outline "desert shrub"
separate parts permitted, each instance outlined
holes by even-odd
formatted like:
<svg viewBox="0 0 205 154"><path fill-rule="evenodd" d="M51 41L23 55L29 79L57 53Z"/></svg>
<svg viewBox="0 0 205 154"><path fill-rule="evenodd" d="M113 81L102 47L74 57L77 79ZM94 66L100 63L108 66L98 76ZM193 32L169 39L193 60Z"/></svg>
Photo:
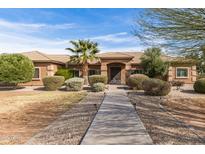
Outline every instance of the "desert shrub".
<svg viewBox="0 0 205 154"><path fill-rule="evenodd" d="M66 79L62 76L49 76L44 78L43 77L43 82L45 89L49 91L53 91L56 90L62 86L65 80Z"/></svg>
<svg viewBox="0 0 205 154"><path fill-rule="evenodd" d="M107 84L107 76L101 75L93 75L89 76L89 82L90 86L91 86L96 83L100 83L98 82L102 83Z"/></svg>
<svg viewBox="0 0 205 154"><path fill-rule="evenodd" d="M66 86L67 90L72 91L79 91L83 89L84 81L84 79L82 78L74 77L76 78L71 78L65 81Z"/></svg>
<svg viewBox="0 0 205 154"><path fill-rule="evenodd" d="M66 80L73 77L73 74L71 70L63 68L60 68L60 70L59 68L55 74L57 76L64 76L65 80Z"/></svg>
<svg viewBox="0 0 205 154"><path fill-rule="evenodd" d="M194 84L194 88L195 92L201 93L205 93L205 78L200 78L202 79L198 79Z"/></svg>
<svg viewBox="0 0 205 154"><path fill-rule="evenodd" d="M171 90L171 84L169 82L163 81L159 79L145 79L147 80L143 81L143 90L146 92L144 93L148 95L159 96L164 96L168 94L169 94L169 93Z"/></svg>
<svg viewBox="0 0 205 154"><path fill-rule="evenodd" d="M105 89L105 84L100 82L98 83L94 83L92 87L92 91L97 92L104 91Z"/></svg>
<svg viewBox="0 0 205 154"><path fill-rule="evenodd" d="M149 78L149 77L143 74L132 74L134 75L130 75L130 77L128 79L128 86L134 89L138 90L142 90L143 89L142 85L143 81Z"/></svg>
<svg viewBox="0 0 205 154"><path fill-rule="evenodd" d="M20 54L1 54L0 57L0 83L5 84L5 85L8 84L8 85L13 84L17 85L19 83L23 83L31 81L33 77L34 73L34 66L32 61L28 58Z"/></svg>

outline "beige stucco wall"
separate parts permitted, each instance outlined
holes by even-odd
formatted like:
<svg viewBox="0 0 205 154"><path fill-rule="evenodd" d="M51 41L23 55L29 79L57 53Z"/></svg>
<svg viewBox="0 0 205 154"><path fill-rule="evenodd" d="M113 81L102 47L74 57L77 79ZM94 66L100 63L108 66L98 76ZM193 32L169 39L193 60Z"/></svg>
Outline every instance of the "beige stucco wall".
<svg viewBox="0 0 205 154"><path fill-rule="evenodd" d="M101 75L105 75L109 77L109 65L114 64L118 64L118 66L121 66L121 83L124 84L125 84L129 76L130 76L129 71L131 70L140 69L144 69L138 64L133 64L131 63L131 59L102 59L101 62L101 64L89 65L88 68L91 69L100 69L101 71ZM168 76L168 81L177 80L183 81L186 83L194 83L196 80L196 75L197 77L196 70L196 66L192 66L189 64L179 64L176 66L172 65L174 66L169 67ZM23 85L35 86L39 85L43 85L42 80L44 77L49 76L53 76L59 67L63 67L60 65L49 63L34 63L35 67L39 67L40 69L40 79L31 81L32 82L24 83ZM177 78L176 75L176 68L178 67L184 67L188 68L189 75L188 78ZM80 70L80 75L82 78L82 66L80 65L67 65L67 68L72 69L76 69Z"/></svg>
<svg viewBox="0 0 205 154"><path fill-rule="evenodd" d="M50 63L34 63L35 68L36 67L39 67L40 69L40 79L34 79L30 82L24 83L19 85L30 86L39 86L43 85L42 79L47 76L54 76L54 75L58 69L58 67L61 67L61 65L54 64Z"/></svg>
<svg viewBox="0 0 205 154"><path fill-rule="evenodd" d="M168 81L174 81L172 80L182 81L186 83L187 84L193 84L196 80L197 75L196 66L190 66L185 64L181 64L181 65L174 66L170 66L169 68L168 75ZM176 76L176 72L177 68L187 68L188 70L188 77L186 78L179 78Z"/></svg>
<svg viewBox="0 0 205 154"><path fill-rule="evenodd" d="M130 71L131 65L131 59L102 59L101 62L101 74L107 76L108 76L108 81L110 78L109 67L113 65L116 65L121 66L121 84L126 84L126 82L128 74L129 73L127 73L129 69Z"/></svg>

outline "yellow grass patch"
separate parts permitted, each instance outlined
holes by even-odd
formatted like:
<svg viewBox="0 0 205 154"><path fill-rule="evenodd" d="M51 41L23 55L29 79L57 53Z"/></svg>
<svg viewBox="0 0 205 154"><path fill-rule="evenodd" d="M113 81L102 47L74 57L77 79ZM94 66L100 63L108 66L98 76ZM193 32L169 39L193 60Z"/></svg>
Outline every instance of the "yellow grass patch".
<svg viewBox="0 0 205 154"><path fill-rule="evenodd" d="M8 96L4 97L2 96L0 100L0 104L1 108L0 109L0 113L5 113L10 112L17 111L26 106L35 103L45 103L50 102L57 101L60 103L59 101L66 99L67 101L64 103L68 104L76 101L82 98L85 94L84 92L79 92L72 93L72 92L54 91L48 91L44 92L32 92L24 94L20 93L19 95L12 95L12 92L11 95L5 94Z"/></svg>
<svg viewBox="0 0 205 154"><path fill-rule="evenodd" d="M41 91L39 92L0 92L0 107L1 105L0 112L0 144L20 144L24 143L32 136L48 125L71 107L73 104L78 102L88 94L85 92L76 92L54 91Z"/></svg>

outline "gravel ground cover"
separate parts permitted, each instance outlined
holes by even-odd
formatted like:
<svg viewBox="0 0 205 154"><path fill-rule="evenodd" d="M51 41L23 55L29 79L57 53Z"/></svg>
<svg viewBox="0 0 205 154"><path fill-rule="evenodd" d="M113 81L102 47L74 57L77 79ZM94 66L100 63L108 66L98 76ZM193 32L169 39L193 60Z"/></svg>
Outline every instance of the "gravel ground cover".
<svg viewBox="0 0 205 154"><path fill-rule="evenodd" d="M187 100L183 98L182 102L182 97L178 97L181 99L177 100L176 99L178 98L171 95L168 97L162 97L160 100L160 97L149 96L145 96L142 92L129 92L128 95L132 103L136 106L136 110L145 126L155 145L156 144L203 144L205 143L201 136L198 135L197 131L205 131L204 120L204 108L202 112L202 110L197 110L200 109L193 104L196 108L192 108L191 112L186 115L184 114L180 114L181 118L180 118L175 115L172 114L177 112L176 111L176 104L178 104L178 110L179 112L182 108L182 104L186 104ZM192 128L188 127L188 124L193 126L196 124L196 120L202 122L203 126L194 128L198 130L193 130ZM192 122L188 123L187 123L186 119L190 119L189 118L197 115L197 113L201 113L202 118L196 117ZM175 105L171 103L175 98ZM173 106L169 105L167 104L172 104ZM189 104L185 105L189 107ZM203 122L201 121L203 118Z"/></svg>
<svg viewBox="0 0 205 154"><path fill-rule="evenodd" d="M102 102L104 97L104 93L92 93L90 92L87 97L80 102L75 104L74 106L62 115L55 121L47 127L45 129L34 136L29 140L28 140L26 144L56 144L60 145L64 144L69 145L69 144L73 145L80 144L81 141L91 123L95 116L99 107Z"/></svg>
<svg viewBox="0 0 205 154"><path fill-rule="evenodd" d="M188 94L184 95L184 91L182 90L183 91L178 91L178 95L171 95L167 97L164 101L162 101L161 105L177 119L181 121L190 127L204 142L205 144L205 94L200 94L192 95L195 93L189 89ZM176 91L172 91L175 93L177 93ZM181 92L181 96L180 94Z"/></svg>

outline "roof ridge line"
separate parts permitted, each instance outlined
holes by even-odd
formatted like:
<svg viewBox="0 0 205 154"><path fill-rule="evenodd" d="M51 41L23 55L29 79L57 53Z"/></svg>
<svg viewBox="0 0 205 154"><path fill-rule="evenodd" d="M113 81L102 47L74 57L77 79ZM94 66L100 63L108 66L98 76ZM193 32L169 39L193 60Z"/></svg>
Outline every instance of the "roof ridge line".
<svg viewBox="0 0 205 154"><path fill-rule="evenodd" d="M131 55L121 52L113 52L115 51L111 52L98 53L99 55L102 54L121 54L129 56Z"/></svg>
<svg viewBox="0 0 205 154"><path fill-rule="evenodd" d="M49 60L53 60L46 55L47 54L42 53L39 51L34 51L41 55L49 59Z"/></svg>
<svg viewBox="0 0 205 154"><path fill-rule="evenodd" d="M135 57L128 54L126 52L121 54L127 55L131 57Z"/></svg>
<svg viewBox="0 0 205 154"><path fill-rule="evenodd" d="M54 62L58 62L59 63L60 62L61 63L63 62L59 61L49 58L48 55L45 54L39 51L35 51L37 52L41 55L45 57Z"/></svg>
<svg viewBox="0 0 205 154"><path fill-rule="evenodd" d="M71 56L68 54L45 54L48 56Z"/></svg>

